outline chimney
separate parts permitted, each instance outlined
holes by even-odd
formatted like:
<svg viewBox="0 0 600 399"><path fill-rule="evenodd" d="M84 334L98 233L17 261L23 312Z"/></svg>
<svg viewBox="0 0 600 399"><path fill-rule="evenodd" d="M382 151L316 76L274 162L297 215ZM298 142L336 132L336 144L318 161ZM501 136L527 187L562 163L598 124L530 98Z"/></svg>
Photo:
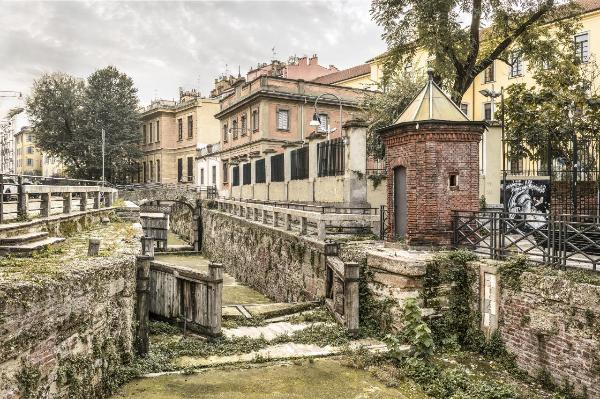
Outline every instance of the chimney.
<svg viewBox="0 0 600 399"><path fill-rule="evenodd" d="M318 58L316 54L313 54L309 61L309 65L317 65L318 63Z"/></svg>

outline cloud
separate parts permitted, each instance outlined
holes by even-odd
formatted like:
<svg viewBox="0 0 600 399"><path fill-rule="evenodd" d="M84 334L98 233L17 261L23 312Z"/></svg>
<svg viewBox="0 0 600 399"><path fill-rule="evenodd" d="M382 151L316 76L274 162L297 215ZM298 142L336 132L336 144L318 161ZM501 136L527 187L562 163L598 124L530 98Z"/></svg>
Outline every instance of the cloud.
<svg viewBox="0 0 600 399"><path fill-rule="evenodd" d="M179 87L198 88L206 94L211 90L213 79L227 70L236 74L239 66L243 74L258 63L270 61L274 46L277 58L285 60L289 56L318 54L321 65L335 64L339 69L359 64L384 50L385 46L380 37L380 29L370 20L368 0L356 1L232 1L202 2L4 2L0 20L0 52L4 61L0 64L0 90L15 90L27 93L34 79L46 72L61 71L84 78L97 69L112 64L134 78L142 103L148 103L153 97L174 98ZM15 101L0 98L0 114L4 113Z"/></svg>

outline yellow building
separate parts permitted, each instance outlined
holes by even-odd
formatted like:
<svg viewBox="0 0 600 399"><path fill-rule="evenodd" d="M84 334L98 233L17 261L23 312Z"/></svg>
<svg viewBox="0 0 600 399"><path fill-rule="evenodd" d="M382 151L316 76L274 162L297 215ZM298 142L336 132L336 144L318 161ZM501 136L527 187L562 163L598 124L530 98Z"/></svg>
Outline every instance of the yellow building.
<svg viewBox="0 0 600 399"><path fill-rule="evenodd" d="M25 127L15 134L14 144L15 146L15 173L21 175L42 175L43 161L43 156L40 150L35 146L33 133L29 127Z"/></svg>
<svg viewBox="0 0 600 399"><path fill-rule="evenodd" d="M484 196L489 204L498 204L500 200L500 191L502 176L502 158L501 129L498 123L493 120L497 106L490 100L479 92L485 89L498 91L515 83L525 83L529 86L533 86L535 82L528 68L528 63L526 57L510 65L500 60L496 60L491 67L477 76L469 89L464 93L460 108L471 120L485 120L490 122L490 127L483 136L480 157L480 194ZM580 17L581 28L574 38L579 56L585 61L596 55L600 54L600 0L579 0L578 2L583 8L583 12ZM384 54L367 61L369 68L368 74L364 65L351 68L320 78L321 80L330 78L327 83L348 87L361 88L374 88L382 80L384 72L383 62ZM403 66L406 72L425 75L430 57L426 51L419 51L410 62ZM512 162L507 165L510 174L508 178L522 174L522 162ZM336 76L344 79L335 80Z"/></svg>
<svg viewBox="0 0 600 399"><path fill-rule="evenodd" d="M149 106L141 110L140 115L141 142L140 147L144 154L138 165L137 182L184 183L194 183L196 150L199 145L212 143L219 140L219 121L213 117L219 110L219 99L203 98L194 90L190 91L180 90L180 98L179 102L164 100L153 101Z"/></svg>

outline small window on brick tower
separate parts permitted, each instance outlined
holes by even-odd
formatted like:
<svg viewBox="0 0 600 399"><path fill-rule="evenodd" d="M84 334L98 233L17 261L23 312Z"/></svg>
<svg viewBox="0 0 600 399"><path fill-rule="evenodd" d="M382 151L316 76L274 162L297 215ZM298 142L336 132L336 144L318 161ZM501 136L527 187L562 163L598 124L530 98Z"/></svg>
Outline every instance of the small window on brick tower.
<svg viewBox="0 0 600 399"><path fill-rule="evenodd" d="M458 174L454 173L451 173L449 176L449 185L450 189L457 189L458 187Z"/></svg>

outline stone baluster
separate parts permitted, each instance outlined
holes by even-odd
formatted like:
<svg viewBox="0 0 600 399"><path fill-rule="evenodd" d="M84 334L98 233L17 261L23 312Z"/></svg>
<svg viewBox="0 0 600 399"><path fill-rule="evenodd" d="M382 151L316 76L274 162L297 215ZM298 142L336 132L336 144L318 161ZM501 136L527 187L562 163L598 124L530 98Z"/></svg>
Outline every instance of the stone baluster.
<svg viewBox="0 0 600 399"><path fill-rule="evenodd" d="M209 284L209 288L210 292L208 297L209 301L208 305L209 327L211 335L221 335L222 305L223 275L223 264L217 263L209 262L209 274L211 281Z"/></svg>
<svg viewBox="0 0 600 399"><path fill-rule="evenodd" d="M71 213L72 209L72 193L70 192L67 192L63 193L63 214L67 214Z"/></svg>
<svg viewBox="0 0 600 399"><path fill-rule="evenodd" d="M51 193L42 193L41 195L40 212L40 216L42 217L46 217L50 216L51 210Z"/></svg>

